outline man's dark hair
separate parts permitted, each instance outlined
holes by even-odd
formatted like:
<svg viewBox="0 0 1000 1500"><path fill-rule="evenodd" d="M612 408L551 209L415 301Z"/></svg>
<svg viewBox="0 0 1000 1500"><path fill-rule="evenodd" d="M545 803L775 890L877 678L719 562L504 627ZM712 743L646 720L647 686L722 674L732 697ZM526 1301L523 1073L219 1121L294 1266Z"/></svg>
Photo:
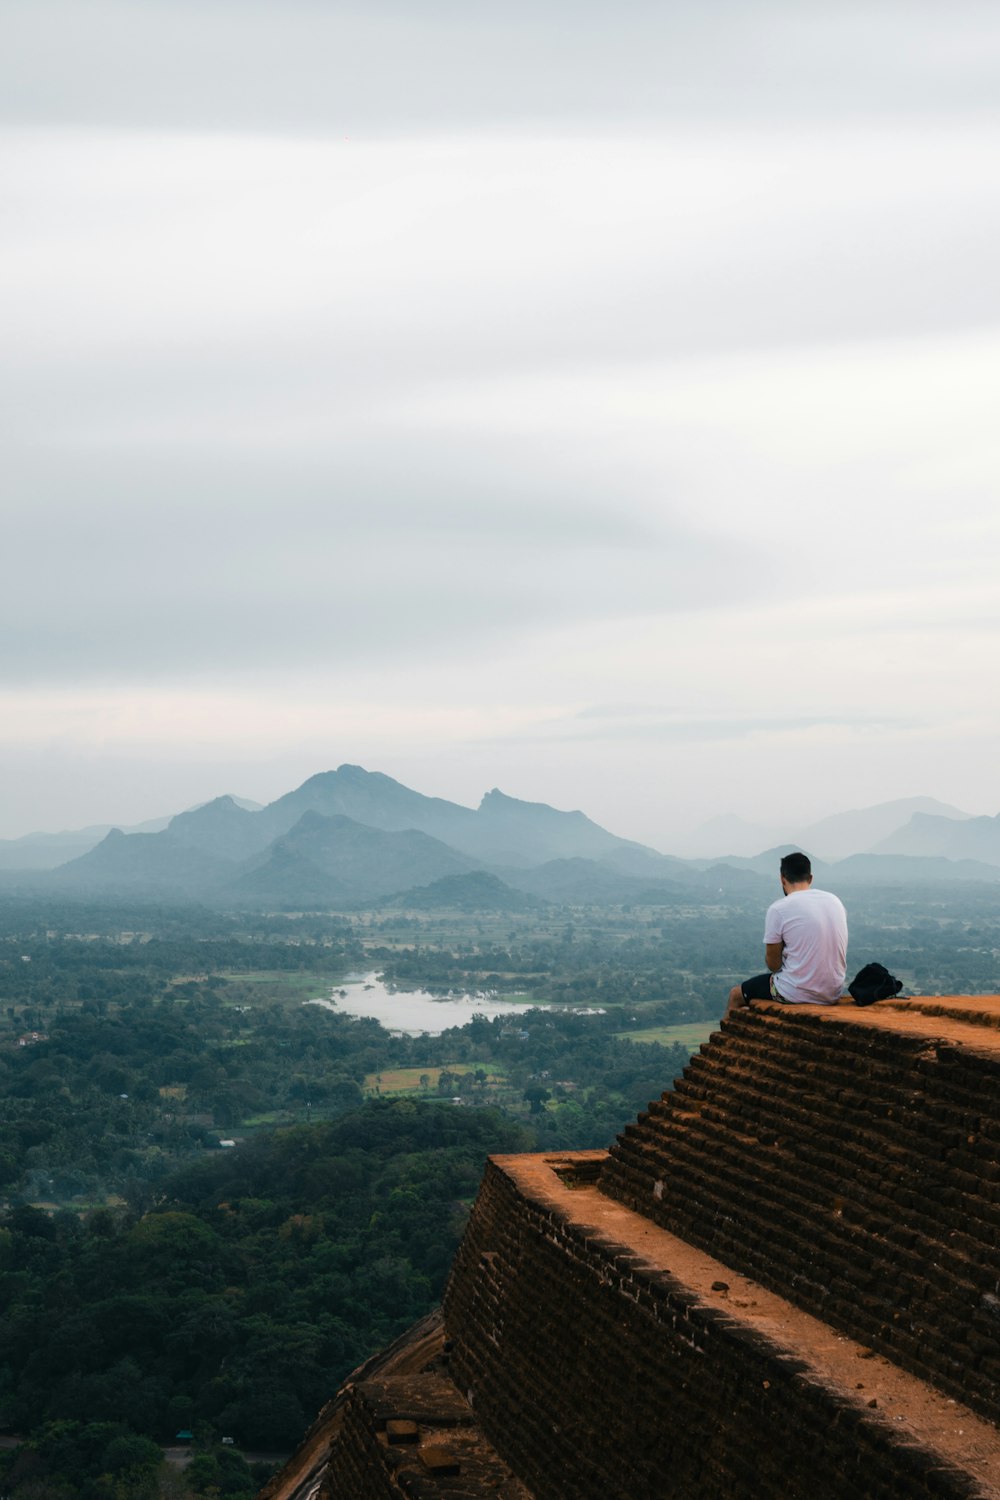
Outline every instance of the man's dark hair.
<svg viewBox="0 0 1000 1500"><path fill-rule="evenodd" d="M795 852L785 855L782 859L780 865L780 875L790 883L799 883L811 879L812 873L810 860L806 855L800 852Z"/></svg>

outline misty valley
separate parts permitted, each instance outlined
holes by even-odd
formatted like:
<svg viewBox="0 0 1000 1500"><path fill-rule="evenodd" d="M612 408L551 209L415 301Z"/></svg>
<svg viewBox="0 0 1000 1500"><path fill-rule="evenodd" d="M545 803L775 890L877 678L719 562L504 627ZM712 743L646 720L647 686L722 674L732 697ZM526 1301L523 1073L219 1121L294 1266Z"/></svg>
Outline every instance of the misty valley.
<svg viewBox="0 0 1000 1500"><path fill-rule="evenodd" d="M729 987L760 964L762 911L774 895L776 854L719 862L678 861L616 838L580 815L497 797L485 820L350 767L319 790L351 801L352 814L293 805L262 832L294 817L295 836L239 833L257 874L223 902L219 853L162 833L113 836L114 880L83 881L54 869L10 876L0 904L0 1410L0 1492L11 1497L251 1496L351 1370L436 1305L489 1152L603 1147L680 1073L690 1053L717 1028ZM1000 919L993 878L931 877L919 862L911 878L848 878L840 888L851 918L851 970L877 958L920 994L996 992ZM412 826L413 818L442 827L476 856ZM194 869L201 896L184 887Z"/></svg>

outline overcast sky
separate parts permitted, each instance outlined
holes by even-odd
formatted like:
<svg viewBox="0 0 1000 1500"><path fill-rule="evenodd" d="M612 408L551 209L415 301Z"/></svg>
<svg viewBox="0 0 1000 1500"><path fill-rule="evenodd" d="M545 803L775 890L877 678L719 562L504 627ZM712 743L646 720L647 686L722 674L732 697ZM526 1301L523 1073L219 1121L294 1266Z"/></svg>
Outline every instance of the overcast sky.
<svg viewBox="0 0 1000 1500"><path fill-rule="evenodd" d="M226 791L267 802L313 773L349 760L470 805L489 788L584 811L615 831L670 850L701 820L720 813L799 822L896 797L931 794L978 814L998 812L1000 452L1000 9L993 1L645 0L366 1L308 0L0 0L0 405L4 450L0 687L0 836L164 815Z"/></svg>

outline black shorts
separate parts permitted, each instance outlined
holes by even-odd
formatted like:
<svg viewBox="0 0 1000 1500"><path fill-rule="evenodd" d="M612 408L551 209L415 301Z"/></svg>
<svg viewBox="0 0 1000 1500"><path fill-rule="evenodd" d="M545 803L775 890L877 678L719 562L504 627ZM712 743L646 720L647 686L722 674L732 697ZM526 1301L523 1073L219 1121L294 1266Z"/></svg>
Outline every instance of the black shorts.
<svg viewBox="0 0 1000 1500"><path fill-rule="evenodd" d="M769 972L754 976L741 984L742 995L746 1001L761 1000L774 1000L784 1003L773 982L774 978L773 974Z"/></svg>

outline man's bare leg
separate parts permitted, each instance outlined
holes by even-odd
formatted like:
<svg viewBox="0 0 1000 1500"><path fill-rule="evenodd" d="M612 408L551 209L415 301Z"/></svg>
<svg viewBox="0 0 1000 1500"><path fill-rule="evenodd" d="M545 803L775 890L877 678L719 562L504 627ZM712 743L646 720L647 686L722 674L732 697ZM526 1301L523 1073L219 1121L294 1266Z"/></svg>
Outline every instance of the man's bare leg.
<svg viewBox="0 0 1000 1500"><path fill-rule="evenodd" d="M727 1015L739 1009L746 1007L750 1004L743 995L742 986L738 985L731 988L727 1010Z"/></svg>

